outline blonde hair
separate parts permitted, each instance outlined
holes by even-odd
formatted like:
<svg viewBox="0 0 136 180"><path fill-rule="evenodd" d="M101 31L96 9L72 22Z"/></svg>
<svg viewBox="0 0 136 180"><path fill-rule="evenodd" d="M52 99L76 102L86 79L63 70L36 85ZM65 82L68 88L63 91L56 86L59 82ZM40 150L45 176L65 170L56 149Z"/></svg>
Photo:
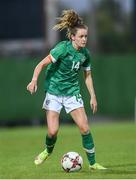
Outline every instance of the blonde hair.
<svg viewBox="0 0 136 180"><path fill-rule="evenodd" d="M87 29L87 26L83 24L83 21L81 17L73 10L63 10L61 16L57 18L58 20L57 24L53 27L53 29L63 31L61 30L65 29L67 30L67 34L66 34L69 39L71 39L71 35L75 35L77 31L77 29L81 28L86 29Z"/></svg>

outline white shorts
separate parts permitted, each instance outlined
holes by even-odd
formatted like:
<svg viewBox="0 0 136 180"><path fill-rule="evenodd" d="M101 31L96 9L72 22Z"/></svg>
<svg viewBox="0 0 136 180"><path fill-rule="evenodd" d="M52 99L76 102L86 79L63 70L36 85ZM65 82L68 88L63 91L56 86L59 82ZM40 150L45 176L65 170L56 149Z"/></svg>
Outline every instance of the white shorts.
<svg viewBox="0 0 136 180"><path fill-rule="evenodd" d="M43 107L41 108L48 110L50 110L60 113L61 110L64 106L66 113L67 113L71 112L73 110L84 106L82 98L80 94L76 96L58 96L47 93L46 92L46 96L45 99L43 103Z"/></svg>

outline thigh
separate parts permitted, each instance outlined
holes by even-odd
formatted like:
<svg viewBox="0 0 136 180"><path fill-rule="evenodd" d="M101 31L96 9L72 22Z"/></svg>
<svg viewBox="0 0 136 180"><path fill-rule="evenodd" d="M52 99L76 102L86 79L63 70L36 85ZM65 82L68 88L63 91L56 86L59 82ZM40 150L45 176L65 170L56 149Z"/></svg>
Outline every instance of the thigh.
<svg viewBox="0 0 136 180"><path fill-rule="evenodd" d="M46 113L47 119L48 133L48 134L50 137L55 136L57 135L59 128L59 113L58 113L54 111L47 110Z"/></svg>
<svg viewBox="0 0 136 180"><path fill-rule="evenodd" d="M84 134L85 133L89 131L89 125L86 113L83 107L76 109L70 112L71 115L75 123L76 123L80 130L80 132Z"/></svg>

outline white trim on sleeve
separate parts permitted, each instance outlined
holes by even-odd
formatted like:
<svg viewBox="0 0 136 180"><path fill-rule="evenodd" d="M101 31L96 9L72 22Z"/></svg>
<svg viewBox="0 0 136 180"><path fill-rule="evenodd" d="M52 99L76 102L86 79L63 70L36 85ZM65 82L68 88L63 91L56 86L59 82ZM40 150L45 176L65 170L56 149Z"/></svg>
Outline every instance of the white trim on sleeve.
<svg viewBox="0 0 136 180"><path fill-rule="evenodd" d="M55 63L57 60L50 54L52 62Z"/></svg>
<svg viewBox="0 0 136 180"><path fill-rule="evenodd" d="M84 71L90 71L91 69L91 67L89 66L87 67L82 67Z"/></svg>

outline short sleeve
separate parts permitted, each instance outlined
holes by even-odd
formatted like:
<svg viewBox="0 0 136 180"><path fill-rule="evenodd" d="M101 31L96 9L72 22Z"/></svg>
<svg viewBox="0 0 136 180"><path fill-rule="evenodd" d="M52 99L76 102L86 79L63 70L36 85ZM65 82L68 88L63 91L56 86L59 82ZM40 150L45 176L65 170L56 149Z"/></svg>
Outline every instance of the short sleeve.
<svg viewBox="0 0 136 180"><path fill-rule="evenodd" d="M91 57L90 53L88 49L86 49L85 53L86 59L84 63L82 64L83 70L87 71L91 70Z"/></svg>
<svg viewBox="0 0 136 180"><path fill-rule="evenodd" d="M56 45L52 50L51 48L50 54L52 58L53 63L55 63L59 58L63 57L66 53L66 43L64 42L60 42L60 43Z"/></svg>

